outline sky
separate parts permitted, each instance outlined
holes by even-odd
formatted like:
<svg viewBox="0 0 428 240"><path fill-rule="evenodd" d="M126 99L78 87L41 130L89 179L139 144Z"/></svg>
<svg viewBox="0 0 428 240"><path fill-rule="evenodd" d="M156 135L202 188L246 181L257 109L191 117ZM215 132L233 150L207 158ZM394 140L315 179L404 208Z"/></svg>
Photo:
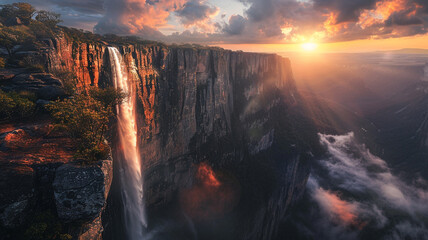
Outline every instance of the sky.
<svg viewBox="0 0 428 240"><path fill-rule="evenodd" d="M27 0L37 8L57 12L62 15L63 25L87 30L102 34L111 33L122 35L137 35L146 39L181 43L185 42L220 46L236 50L259 51L291 51L299 48L300 44L310 42L319 44L319 51L332 52L349 52L409 48L428 48L428 0ZM14 0L1 0L6 3L17 2Z"/></svg>

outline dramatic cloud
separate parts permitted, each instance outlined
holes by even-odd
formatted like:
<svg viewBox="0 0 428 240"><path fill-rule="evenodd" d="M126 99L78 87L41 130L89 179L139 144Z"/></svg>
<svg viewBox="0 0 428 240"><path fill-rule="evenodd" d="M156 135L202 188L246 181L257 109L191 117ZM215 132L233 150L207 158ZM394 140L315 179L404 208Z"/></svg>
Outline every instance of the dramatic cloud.
<svg viewBox="0 0 428 240"><path fill-rule="evenodd" d="M246 22L247 20L243 17L240 15L234 15L229 18L229 24L225 25L223 29L224 32L231 35L237 35L242 33L245 28Z"/></svg>
<svg viewBox="0 0 428 240"><path fill-rule="evenodd" d="M252 32L259 32L252 41L258 41L275 40L274 36L286 42L321 41L326 42L373 38L383 38L407 36L426 33L428 29L428 18L427 11L428 1L414 0L355 0L351 1L331 0L315 0L309 1L287 0L240 0L249 6L245 13L248 20L247 25L252 26Z"/></svg>
<svg viewBox="0 0 428 240"><path fill-rule="evenodd" d="M219 10L217 7L211 6L206 3L206 2L198 0L193 0L184 4L182 8L177 10L176 13L182 23L186 26L190 26L199 25L203 28L207 28L206 23L210 21L212 17L218 14Z"/></svg>
<svg viewBox="0 0 428 240"><path fill-rule="evenodd" d="M167 25L168 20L166 19L171 15L169 14L185 4L184 0L160 0L156 1L136 0L107 0L105 3L106 12L104 16L94 28L95 32L103 34L108 33L112 33L124 35L134 35L149 36L152 38L160 38L164 36L158 29Z"/></svg>
<svg viewBox="0 0 428 240"><path fill-rule="evenodd" d="M376 234L377 239L426 239L428 233L427 222L428 207L426 203L428 199L427 183L420 178L416 178L413 184L409 184L393 174L384 161L373 155L363 146L355 142L354 135L352 133L342 136L320 135L320 141L327 149L330 157L321 161L315 172L310 178L308 184L309 195L311 199L310 207L315 210L301 217L311 224L303 231L308 236L317 236L317 239L366 239ZM297 228L302 228L303 224L296 222Z"/></svg>
<svg viewBox="0 0 428 240"><path fill-rule="evenodd" d="M213 4L218 2L211 0L82 0L29 0L29 2L40 8L56 11L62 14L65 25L90 29L102 34L109 33L124 35L137 35L147 39L160 40L170 42L227 43L297 43L313 41L318 42L332 42L362 39L377 39L410 36L428 33L428 0L422 0L273 0L236 0L242 9L234 9L234 13L227 9L221 9ZM6 0L7 4L17 0ZM167 33L175 32L171 35L165 35ZM215 17L221 11L221 16Z"/></svg>

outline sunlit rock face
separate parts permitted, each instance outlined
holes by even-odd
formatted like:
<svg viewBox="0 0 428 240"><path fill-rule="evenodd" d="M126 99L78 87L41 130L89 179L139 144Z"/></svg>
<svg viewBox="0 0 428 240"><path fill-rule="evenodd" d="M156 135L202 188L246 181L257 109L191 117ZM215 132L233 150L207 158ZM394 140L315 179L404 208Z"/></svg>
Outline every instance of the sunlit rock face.
<svg viewBox="0 0 428 240"><path fill-rule="evenodd" d="M302 100L295 87L289 60L273 54L262 54L235 52L214 48L168 47L156 45L117 46L128 69L128 75L137 85L137 110L138 144L144 172L144 197L148 218L148 236L158 239L171 237L188 239L197 236L203 239L270 239L274 237L279 223L292 203L301 196L308 177L313 150L318 146L316 133L306 116ZM101 86L111 85L111 72L107 48L103 43L91 44L77 44L65 38L55 40L48 56L52 68L76 69L80 86ZM123 237L120 227L120 214L113 199L107 209L105 239ZM200 174L201 165L209 168L215 184L207 182ZM112 193L119 186L114 179Z"/></svg>

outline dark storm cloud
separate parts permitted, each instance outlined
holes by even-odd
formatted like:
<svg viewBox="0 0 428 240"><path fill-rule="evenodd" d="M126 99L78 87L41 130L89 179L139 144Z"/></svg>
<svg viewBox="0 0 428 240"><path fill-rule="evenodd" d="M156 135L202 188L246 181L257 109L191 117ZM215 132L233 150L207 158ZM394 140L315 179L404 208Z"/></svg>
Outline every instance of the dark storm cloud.
<svg viewBox="0 0 428 240"><path fill-rule="evenodd" d="M241 34L243 32L247 20L243 17L240 15L234 15L229 18L229 22L223 29L224 32L228 34L233 35Z"/></svg>
<svg viewBox="0 0 428 240"><path fill-rule="evenodd" d="M247 3L245 4L250 4L250 6L247 10L246 13L249 19L256 22L264 20L272 16L275 12L275 5L276 5L274 0L259 1L257 0L243 0L242 2Z"/></svg>
<svg viewBox="0 0 428 240"><path fill-rule="evenodd" d="M337 0L314 0L314 4L315 8L324 9L335 12L338 14L336 21L336 23L346 22L350 21L357 22L362 10L369 9L374 9L377 0L353 0L349 1Z"/></svg>
<svg viewBox="0 0 428 240"><path fill-rule="evenodd" d="M180 9L176 10L176 13L182 23L187 26L196 24L197 23L205 21L210 19L212 15L216 14L219 10L217 7L208 5L206 2L197 0L193 0L184 4L184 6Z"/></svg>
<svg viewBox="0 0 428 240"><path fill-rule="evenodd" d="M410 16L410 18L407 14L399 13L393 13L385 22L385 23L387 26L396 25L406 26L407 25L418 25L423 24L423 21L419 18L415 16Z"/></svg>

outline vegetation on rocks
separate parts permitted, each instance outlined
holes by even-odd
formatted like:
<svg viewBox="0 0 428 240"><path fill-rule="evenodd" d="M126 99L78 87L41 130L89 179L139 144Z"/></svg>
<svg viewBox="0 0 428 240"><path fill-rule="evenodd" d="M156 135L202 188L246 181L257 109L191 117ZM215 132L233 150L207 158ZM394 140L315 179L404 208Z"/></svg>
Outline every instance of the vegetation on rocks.
<svg viewBox="0 0 428 240"><path fill-rule="evenodd" d="M50 70L50 73L62 81L65 94L70 97L66 99L60 99L48 105L47 107L57 127L66 131L76 144L77 148L76 159L91 161L106 158L109 150L104 141L108 128L109 122L114 113L114 107L125 98L125 94L113 88L101 89L96 88L86 89L76 89L78 80L74 73L64 70ZM11 4L0 5L0 47L7 51L7 55L3 55L0 59L0 67L13 67L25 68L30 72L47 72L45 61L39 53L41 48L48 47L46 39L51 39L63 34L77 44L81 42L94 43L109 40L116 42L133 42L132 38L113 36L106 37L81 30L56 26L61 22L60 15L49 11L38 11L31 5L27 3L15 3ZM0 120L18 120L34 115L36 108L35 99L31 99L28 95L13 92L7 93L0 91L0 103L3 107L0 111ZM15 54L23 51L29 54Z"/></svg>
<svg viewBox="0 0 428 240"><path fill-rule="evenodd" d="M31 93L27 92L23 92L19 93L15 92L11 92L7 93L1 90L0 91L0 106L2 106L0 109L0 120L13 120L27 118L33 115L35 111L35 95Z"/></svg>
<svg viewBox="0 0 428 240"><path fill-rule="evenodd" d="M71 98L56 101L48 107L55 122L58 127L66 130L69 134L76 142L78 149L76 154L76 158L88 161L94 161L107 158L109 151L108 146L104 143L105 136L109 129L109 120L114 114L114 107L125 99L125 94L121 91L111 88L103 89L93 88L86 92L77 94Z"/></svg>

